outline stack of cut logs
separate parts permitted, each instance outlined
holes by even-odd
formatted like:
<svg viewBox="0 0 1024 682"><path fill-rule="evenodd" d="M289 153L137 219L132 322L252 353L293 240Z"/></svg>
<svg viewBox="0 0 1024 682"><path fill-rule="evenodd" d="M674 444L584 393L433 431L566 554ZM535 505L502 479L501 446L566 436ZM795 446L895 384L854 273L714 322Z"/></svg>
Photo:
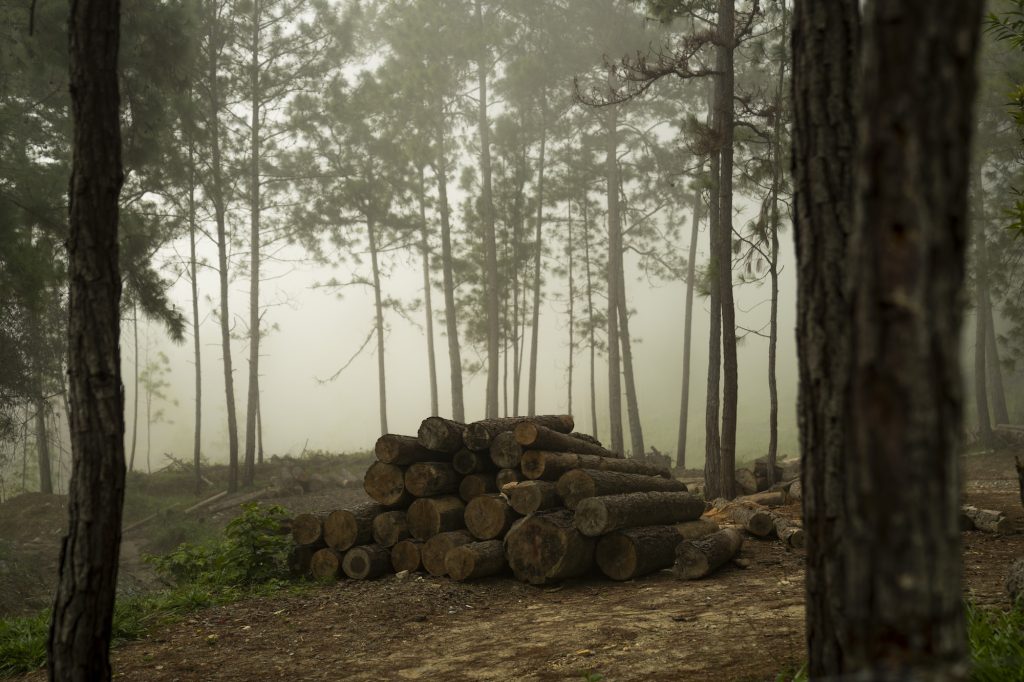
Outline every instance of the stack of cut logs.
<svg viewBox="0 0 1024 682"><path fill-rule="evenodd" d="M595 565L612 580L627 580L672 566L681 579L705 576L734 557L742 543L742 535L732 528L719 529L715 514L762 536L774 534L793 547L803 543L800 529L754 500L716 504L708 519L706 502L694 495L664 467L623 458L586 434L575 433L571 415L489 419L466 425L435 416L423 421L416 437L389 434L380 437L375 446L376 460L365 473L364 489L374 502L324 514L302 514L293 520L292 570L322 579L345 575L354 579L375 578L385 573L420 571L461 581L511 570L517 578L537 585L589 573ZM766 493L784 499L785 492Z"/></svg>

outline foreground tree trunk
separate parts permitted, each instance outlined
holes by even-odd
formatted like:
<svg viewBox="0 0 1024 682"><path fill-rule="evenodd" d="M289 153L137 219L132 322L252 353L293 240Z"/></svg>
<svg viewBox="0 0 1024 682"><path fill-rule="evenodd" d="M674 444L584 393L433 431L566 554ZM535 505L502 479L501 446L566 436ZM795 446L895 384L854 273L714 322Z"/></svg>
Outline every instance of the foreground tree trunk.
<svg viewBox="0 0 1024 682"><path fill-rule="evenodd" d="M68 239L70 420L72 469L68 500L69 526L62 543L59 575L47 648L50 680L110 680L109 649L118 564L125 476L124 445L124 406L119 345L121 280L118 259L118 200L123 178L120 148L120 126L117 66L120 6L118 0L72 0L68 26L72 107L74 127Z"/></svg>

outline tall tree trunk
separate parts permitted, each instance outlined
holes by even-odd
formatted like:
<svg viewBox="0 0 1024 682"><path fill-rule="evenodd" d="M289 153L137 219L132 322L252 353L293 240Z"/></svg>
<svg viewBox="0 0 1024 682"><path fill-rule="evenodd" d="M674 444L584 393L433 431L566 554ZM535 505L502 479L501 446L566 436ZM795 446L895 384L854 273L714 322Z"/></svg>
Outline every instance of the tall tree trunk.
<svg viewBox="0 0 1024 682"><path fill-rule="evenodd" d="M480 211L483 224L483 235L485 255L486 285L487 355L486 418L496 418L498 413L499 345L499 282L497 260L497 249L492 187L487 82L490 65L485 44L481 42L477 63L477 73L479 88L478 122L480 145L481 184ZM482 0L475 0L475 14L481 41L486 33L482 8Z"/></svg>
<svg viewBox="0 0 1024 682"><path fill-rule="evenodd" d="M146 396L146 403L145 407L146 411L146 454L147 474L152 474L151 461L151 442L152 414L152 404L153 392L151 388L147 385ZM147 333L147 346L149 342ZM147 364L148 362L148 350L147 352Z"/></svg>
<svg viewBox="0 0 1024 682"><path fill-rule="evenodd" d="M128 471L134 471L134 465L137 442L138 426L139 404L139 390L140 386L139 375L139 353L138 320L137 302L133 302L132 306L133 318L133 342L134 348L133 363L134 367L133 404L133 414L132 437L128 468Z"/></svg>
<svg viewBox="0 0 1024 682"><path fill-rule="evenodd" d="M992 448L994 443L988 399L986 352L987 342L987 326L984 312L987 293L985 279L988 275L983 270L983 265L979 255L977 263L978 275L975 288L976 299L975 314L974 390L975 394L976 412L979 434L979 441L984 448ZM976 246L976 255L981 253L982 247L979 242ZM980 240L984 237L979 233L975 236Z"/></svg>
<svg viewBox="0 0 1024 682"><path fill-rule="evenodd" d="M197 227L195 190L196 184L195 148L190 136L189 145L189 196L188 201L189 223L190 257L189 263L191 286L195 377L195 406L193 452L193 460L195 477L196 495L200 494L202 490L201 453L202 385L201 354L199 304L197 273L196 234Z"/></svg>
<svg viewBox="0 0 1024 682"><path fill-rule="evenodd" d="M976 210L975 225L976 243L977 273L980 291L978 313L985 327L985 355L992 399L992 415L996 424L1008 424L1009 419L997 342L995 333L989 269L987 230L987 215L985 205L984 183L982 171L983 160L979 160L974 163L974 182L976 190L976 199L974 203Z"/></svg>
<svg viewBox="0 0 1024 682"><path fill-rule="evenodd" d="M454 262L451 238L451 222L447 188L447 160L444 129L445 121L443 104L438 100L439 119L437 140L438 146L438 158L435 172L438 189L441 226L443 288L445 307L446 332L449 353L450 377L452 404L452 418L458 422L465 422L465 418L461 355L458 334L457 312L454 291Z"/></svg>
<svg viewBox="0 0 1024 682"><path fill-rule="evenodd" d="M630 431L632 453L633 457L642 457L645 453L645 449L638 403L629 328L629 313L625 288L625 278L621 222L621 209L616 252L616 267L618 271L616 279L618 287L616 298L619 318L619 331L627 407L627 414ZM619 183L619 189L624 201L625 196L622 187L621 175L617 172Z"/></svg>
<svg viewBox="0 0 1024 682"><path fill-rule="evenodd" d="M999 354L998 343L995 333L993 310L991 299L992 292L989 287L985 308L985 314L987 330L986 337L987 341L986 356L988 363L988 369L993 406L993 413L996 424L1010 424L1002 375L1002 366Z"/></svg>
<svg viewBox="0 0 1024 682"><path fill-rule="evenodd" d="M423 166L418 166L418 185L421 228L421 247L423 266L425 319L427 342L428 370L431 398L431 416L439 416L439 406L433 324L432 288L430 273L429 231L426 213L426 191Z"/></svg>
<svg viewBox="0 0 1024 682"><path fill-rule="evenodd" d="M40 482L40 492L46 494L53 494L53 486L51 468L51 457L49 445L49 438L46 420L46 413L48 405L46 400L41 375L37 381L37 388L34 403L35 416L34 417L36 437L36 451Z"/></svg>
<svg viewBox="0 0 1024 682"><path fill-rule="evenodd" d="M249 94L251 99L250 120L250 151L251 155L249 172L250 226L250 285L249 316L249 367L246 412L246 426L243 478L243 485L251 487L254 483L256 440L256 419L259 385L260 308L259 304L261 191L260 178L261 146L260 93L260 29L262 0L252 0L252 26L249 73Z"/></svg>
<svg viewBox="0 0 1024 682"><path fill-rule="evenodd" d="M567 200L568 264L568 283L569 291L568 295L569 311L569 344L567 400L567 414L573 414L573 383L575 340L575 308L574 263L573 226L571 206L572 207L571 197Z"/></svg>
<svg viewBox="0 0 1024 682"><path fill-rule="evenodd" d="M797 264L799 387L799 414L804 528L806 535L806 620L809 678L822 679L841 676L843 659L840 631L846 598L846 571L838 550L846 535L844 491L850 436L848 420L849 384L853 307L847 291L847 261L853 214L853 158L857 140L856 109L860 43L859 0L836 0L826 3L813 0L796 0L794 7L792 50L794 225Z"/></svg>
<svg viewBox="0 0 1024 682"><path fill-rule="evenodd" d="M263 464L264 458L263 431L263 425L261 407L261 400L258 391L257 394L257 464Z"/></svg>
<svg viewBox="0 0 1024 682"><path fill-rule="evenodd" d="M375 302L375 322L377 342L379 398L379 410L381 433L385 434L389 433L387 422L387 408L386 387L384 326L381 284L378 257L378 247L375 222L373 218L367 215L367 228L371 262Z"/></svg>
<svg viewBox="0 0 1024 682"><path fill-rule="evenodd" d="M845 501L849 522L842 547L849 580L843 622L843 674L873 679L966 680L968 663L963 611L959 457L963 405L960 361L965 255L968 239L968 200L976 66L983 0L939 4L922 0L874 0L865 8L861 90L853 236L850 261L854 307L853 360L849 412L851 433ZM890 509L920 510L893 523Z"/></svg>
<svg viewBox="0 0 1024 682"><path fill-rule="evenodd" d="M582 199L584 235L584 257L586 280L586 287L588 326L588 338L590 362L590 405L592 429L590 434L599 439L598 429L596 389L596 335L593 299L593 288L590 251L590 227L589 214L586 194Z"/></svg>
<svg viewBox="0 0 1024 682"><path fill-rule="evenodd" d="M721 278L717 275L720 232L720 214L718 207L720 196L720 153L716 150L710 154L710 174L709 239L710 243L709 312L709 345L705 421L705 454L704 477L706 499L714 500L722 496L721 480L720 439L721 381Z"/></svg>
<svg viewBox="0 0 1024 682"><path fill-rule="evenodd" d="M732 278L732 251L734 98L735 0L719 0L718 26L719 40L716 49L716 69L719 74L716 107L718 111L718 136L721 143L720 160L719 210L720 216L718 263L718 275L721 280L722 352L723 357L722 416L720 443L720 495L730 499L735 496L735 465L738 395L737 343Z"/></svg>
<svg viewBox="0 0 1024 682"><path fill-rule="evenodd" d="M696 270L697 244L703 208L703 198L699 189L694 192L692 212L690 243L688 253L684 327L682 384L679 419L679 427L676 454L676 467L682 469L686 468L686 454L688 423L690 382L692 325L694 291ZM703 166L697 170L697 177L703 175Z"/></svg>
<svg viewBox="0 0 1024 682"><path fill-rule="evenodd" d="M546 141L546 103L545 94L542 88L541 99L541 133L538 164L537 187L537 208L535 242L533 296L531 335L531 350L528 383L528 415L533 417L536 413L537 358L539 347L539 320L541 296L541 266L543 250L544 182Z"/></svg>
<svg viewBox="0 0 1024 682"><path fill-rule="evenodd" d="M624 452L624 441L622 423L618 312L618 283L619 269L616 264L620 235L619 191L617 151L617 111L613 107L608 109L606 125L606 159L605 163L607 198L608 257L607 270L608 303L607 312L608 338L608 370L609 416L611 435L611 450L620 453Z"/></svg>
<svg viewBox="0 0 1024 682"><path fill-rule="evenodd" d="M118 0L72 0L68 25L73 132L68 244L70 421L72 469L68 500L69 527L62 543L59 574L47 646L50 680L110 680L109 648L118 567L125 475L124 444L124 402L121 380L119 339L121 282L118 260L118 198L123 179L120 151L120 125L117 68L120 6Z"/></svg>

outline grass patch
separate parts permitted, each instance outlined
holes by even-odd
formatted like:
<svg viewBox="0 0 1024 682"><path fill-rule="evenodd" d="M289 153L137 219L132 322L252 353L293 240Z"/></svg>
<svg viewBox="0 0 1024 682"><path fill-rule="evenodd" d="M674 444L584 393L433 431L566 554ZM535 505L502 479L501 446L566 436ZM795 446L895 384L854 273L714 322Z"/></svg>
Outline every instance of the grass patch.
<svg viewBox="0 0 1024 682"><path fill-rule="evenodd" d="M968 633L972 667L971 682L1024 682L1024 603L1011 610L981 607L967 602L966 606Z"/></svg>

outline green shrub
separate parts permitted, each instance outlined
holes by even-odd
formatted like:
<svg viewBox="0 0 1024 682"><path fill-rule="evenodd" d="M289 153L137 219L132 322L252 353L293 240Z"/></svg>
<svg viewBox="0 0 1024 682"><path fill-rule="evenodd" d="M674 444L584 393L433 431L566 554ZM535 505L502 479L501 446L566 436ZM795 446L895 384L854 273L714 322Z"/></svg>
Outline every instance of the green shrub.
<svg viewBox="0 0 1024 682"><path fill-rule="evenodd" d="M972 663L971 679L975 682L1024 682L1024 609L1019 608L1008 610L981 607L968 602L966 606L968 634Z"/></svg>

